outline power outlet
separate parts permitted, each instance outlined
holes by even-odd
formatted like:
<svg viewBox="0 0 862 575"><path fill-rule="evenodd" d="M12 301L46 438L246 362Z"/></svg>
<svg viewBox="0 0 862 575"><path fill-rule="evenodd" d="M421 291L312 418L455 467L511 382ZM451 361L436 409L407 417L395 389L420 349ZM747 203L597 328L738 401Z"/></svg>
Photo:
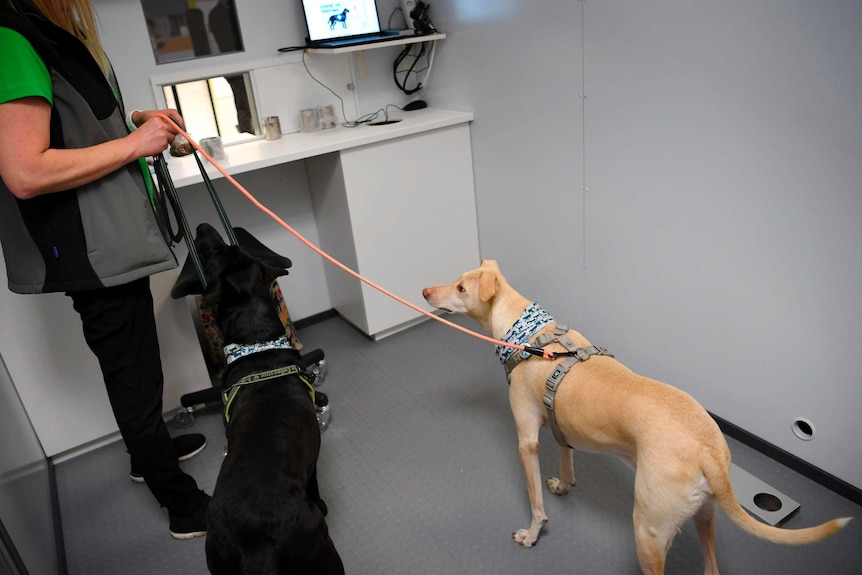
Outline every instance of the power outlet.
<svg viewBox="0 0 862 575"><path fill-rule="evenodd" d="M401 0L401 7L403 15L405 21L406 29L413 29L414 27L413 18L409 15L416 7L416 0Z"/></svg>

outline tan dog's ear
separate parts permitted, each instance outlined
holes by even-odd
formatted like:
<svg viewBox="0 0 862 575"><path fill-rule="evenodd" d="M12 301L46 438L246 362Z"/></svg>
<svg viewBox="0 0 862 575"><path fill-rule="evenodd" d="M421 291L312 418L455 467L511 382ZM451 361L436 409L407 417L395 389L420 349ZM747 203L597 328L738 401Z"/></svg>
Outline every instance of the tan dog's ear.
<svg viewBox="0 0 862 575"><path fill-rule="evenodd" d="M496 260L483 259L481 264L481 268L486 269L499 270L499 268Z"/></svg>
<svg viewBox="0 0 862 575"><path fill-rule="evenodd" d="M481 272L479 279L479 297L480 301L485 302L489 301L496 293L497 289L497 275L492 272Z"/></svg>

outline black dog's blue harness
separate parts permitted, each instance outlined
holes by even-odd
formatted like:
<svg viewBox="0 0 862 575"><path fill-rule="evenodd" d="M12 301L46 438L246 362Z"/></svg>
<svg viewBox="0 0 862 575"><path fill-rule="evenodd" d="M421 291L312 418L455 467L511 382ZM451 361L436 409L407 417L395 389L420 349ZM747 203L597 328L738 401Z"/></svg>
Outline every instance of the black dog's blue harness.
<svg viewBox="0 0 862 575"><path fill-rule="evenodd" d="M540 334L530 341L528 347L540 349L552 343L558 343L564 346L567 352L556 352L553 357L566 357L557 366L545 382L546 391L542 399L548 414L549 425L556 441L562 446L570 447L556 422L554 412L555 395L564 378L575 364L587 360L594 355L613 357L605 348L597 346L579 347L567 336L568 326L556 323L553 331ZM554 319L534 302L524 312L502 340L511 343L522 344L538 331L553 323ZM509 348L497 346L498 357L504 365L508 382L515 367L535 354L525 351L516 353L501 351Z"/></svg>
<svg viewBox="0 0 862 575"><path fill-rule="evenodd" d="M232 407L240 391L248 385L267 381L290 375L295 375L307 386L313 405L315 401L315 390L312 382L308 379L300 366L296 364L292 364L275 369L249 374L238 380L222 391L225 423L230 424L230 416ZM275 349L292 349L288 337L284 336L270 342L264 342L248 345L228 344L224 349L227 365L238 359L252 354Z"/></svg>

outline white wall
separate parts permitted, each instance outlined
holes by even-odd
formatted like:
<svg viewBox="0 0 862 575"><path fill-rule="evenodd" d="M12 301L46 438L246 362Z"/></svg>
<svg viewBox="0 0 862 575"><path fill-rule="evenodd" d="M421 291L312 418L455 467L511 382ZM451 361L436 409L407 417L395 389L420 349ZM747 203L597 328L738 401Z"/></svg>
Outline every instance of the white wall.
<svg viewBox="0 0 862 575"><path fill-rule="evenodd" d="M862 99L862 4L851 0L731 2L658 1L498 2L491 7L461 0L433 1L432 18L446 34L426 97L434 106L474 110L473 145L482 256L497 258L514 285L641 373L667 381L692 393L712 412L857 487L862 487L862 458L856 441L862 434L862 358L857 349L862 340L862 192L860 103ZM791 433L791 421L802 415L816 426L815 440L804 443Z"/></svg>
<svg viewBox="0 0 862 575"><path fill-rule="evenodd" d="M620 334L626 355L633 353L638 369L684 386L720 416L861 488L862 456L856 445L862 426L858 413L862 405L862 361L855 349L862 341L862 256L862 194L860 99L862 92L862 35L862 5L854 2L735 2L715 4L668 3L645 12L640 4L627 3L628 19L600 3L586 5L586 19L598 32L587 40L588 150L596 160L589 173L598 198L590 227L601 231L594 252L597 296L589 318ZM815 441L805 442L792 435L792 420L802 415L815 423ZM642 23L663 21L661 35Z"/></svg>

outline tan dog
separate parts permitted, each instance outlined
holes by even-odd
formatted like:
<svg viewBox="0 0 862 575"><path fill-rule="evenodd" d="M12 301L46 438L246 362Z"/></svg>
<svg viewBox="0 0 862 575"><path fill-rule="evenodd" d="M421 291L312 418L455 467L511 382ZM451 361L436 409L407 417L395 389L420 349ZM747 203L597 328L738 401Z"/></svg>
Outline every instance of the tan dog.
<svg viewBox="0 0 862 575"><path fill-rule="evenodd" d="M702 406L688 394L669 385L636 374L609 355L595 355L573 365L567 377L557 387L551 411L545 407L546 381L560 361L533 357L518 364L511 371L509 391L510 403L517 429L520 456L526 477L532 512L531 526L511 534L524 548L533 546L547 517L544 510L538 454L539 428L555 424L567 444L560 447L560 477L546 480L550 493L564 495L575 483L572 447L586 451L612 453L631 463L636 469L633 519L639 563L645 574L663 574L666 553L681 524L693 516L704 554L706 575L718 575L714 544L714 503L715 499L738 526L757 537L777 543L798 545L819 541L839 531L850 519L834 519L815 527L788 531L758 522L741 507L734 496L729 478L730 452L721 430ZM432 307L473 317L493 339L508 337L532 302L515 291L502 276L495 260L484 260L480 268L465 273L454 283L423 289L423 295ZM575 330L568 330L567 336L577 347L591 349L591 343ZM539 334L555 332L553 322L526 336L528 346ZM545 349L565 353L565 346L552 341Z"/></svg>

